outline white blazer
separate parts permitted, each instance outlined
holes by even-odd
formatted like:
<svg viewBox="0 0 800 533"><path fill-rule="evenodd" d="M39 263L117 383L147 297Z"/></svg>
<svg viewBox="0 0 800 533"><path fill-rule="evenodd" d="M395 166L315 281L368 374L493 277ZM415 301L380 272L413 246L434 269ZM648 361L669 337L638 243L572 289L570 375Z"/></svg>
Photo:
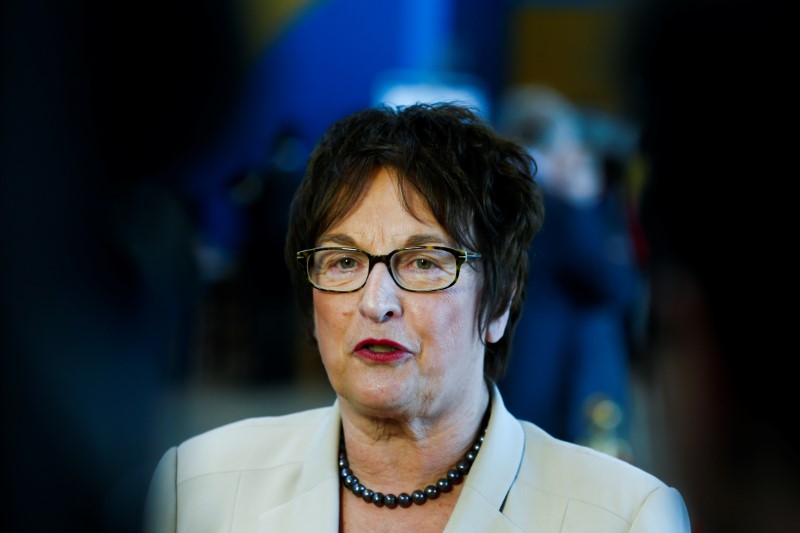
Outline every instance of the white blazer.
<svg viewBox="0 0 800 533"><path fill-rule="evenodd" d="M145 530L149 533L174 532L295 532L338 533L340 483L336 465L340 432L340 414L338 401L331 406L283 416L246 419L203 433L167 450L153 474L145 511ZM691 533L685 504L678 491L630 464L594 450L557 440L529 422L517 420L506 410L498 390L494 386L490 419L483 446L464 482L462 491L446 527L445 532L628 533Z"/></svg>

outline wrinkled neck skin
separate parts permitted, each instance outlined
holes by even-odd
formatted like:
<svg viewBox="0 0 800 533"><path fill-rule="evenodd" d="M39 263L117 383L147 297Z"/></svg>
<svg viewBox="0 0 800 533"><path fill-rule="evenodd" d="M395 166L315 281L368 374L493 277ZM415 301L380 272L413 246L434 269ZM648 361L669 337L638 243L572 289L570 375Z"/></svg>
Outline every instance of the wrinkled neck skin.
<svg viewBox="0 0 800 533"><path fill-rule="evenodd" d="M420 414L404 413L386 416L376 413L365 414L345 400L340 398L343 432L350 465L362 484L376 491L395 493L420 489L440 478L459 461L472 445L479 431L485 413L489 406L489 389L482 376L476 383L464 384L465 390L474 391L464 396L461 401L437 410L434 399L426 399L428 410Z"/></svg>

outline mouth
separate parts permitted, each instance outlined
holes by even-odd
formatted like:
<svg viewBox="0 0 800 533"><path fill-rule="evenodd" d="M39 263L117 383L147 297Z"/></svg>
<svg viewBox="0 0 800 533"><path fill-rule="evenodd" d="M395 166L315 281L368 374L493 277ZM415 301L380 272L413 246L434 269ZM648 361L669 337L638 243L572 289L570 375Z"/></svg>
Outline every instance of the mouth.
<svg viewBox="0 0 800 533"><path fill-rule="evenodd" d="M384 362L393 361L405 358L410 355L410 350L403 345L387 339L373 339L365 339L358 343L354 349L354 353L362 358L374 361Z"/></svg>

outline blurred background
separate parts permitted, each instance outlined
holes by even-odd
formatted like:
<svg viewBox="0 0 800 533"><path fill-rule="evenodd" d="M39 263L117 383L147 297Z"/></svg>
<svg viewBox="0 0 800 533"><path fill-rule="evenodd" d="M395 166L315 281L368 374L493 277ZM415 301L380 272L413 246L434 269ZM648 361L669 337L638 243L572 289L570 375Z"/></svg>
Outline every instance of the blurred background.
<svg viewBox="0 0 800 533"><path fill-rule="evenodd" d="M282 254L288 204L315 142L330 123L354 111L381 103L456 100L475 106L489 122L525 143L540 161L543 184L564 207L552 207L570 237L561 237L545 223L544 240L594 245L592 250L572 250L574 260L604 279L589 280L556 251L532 249L532 293L548 292L547 276L537 279L539 264L557 279L569 278L568 314L580 319L584 351L572 345L557 359L565 368L536 367L537 339L532 324L520 323L515 361L535 361L517 376L548 377L559 386L528 399L506 382L511 409L563 438L584 442L669 478L652 456L654 444L636 375L646 290L641 278L649 253L638 227L637 203L648 165L639 152L636 79L628 61L639 18L649 2L582 0L169 0L111 3L94 0L6 0L0 9L0 209L3 417L4 520L15 530L135 531L148 479L163 450L194 434L241 417L278 414L331 403L333 396L316 353L299 326ZM603 358L587 365L585 347L607 342ZM552 421L526 411L526 405L554 405ZM532 317L542 301L525 302ZM563 123L565 133L546 133ZM557 168L572 168L559 180Z"/></svg>

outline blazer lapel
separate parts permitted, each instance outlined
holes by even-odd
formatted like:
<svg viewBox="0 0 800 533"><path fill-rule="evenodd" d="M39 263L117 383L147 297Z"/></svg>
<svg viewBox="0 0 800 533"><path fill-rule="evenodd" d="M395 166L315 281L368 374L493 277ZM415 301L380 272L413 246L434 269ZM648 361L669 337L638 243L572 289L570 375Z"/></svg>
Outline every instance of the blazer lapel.
<svg viewBox="0 0 800 533"><path fill-rule="evenodd" d="M337 533L339 529L339 486L338 479L334 478L323 481L305 493L300 494L288 502L267 512L263 513L259 516L259 531L263 533L270 532L299 531L310 531L322 533Z"/></svg>
<svg viewBox="0 0 800 533"><path fill-rule="evenodd" d="M515 480L524 448L524 433L518 421L506 410L496 386L492 387L492 410L485 440L481 450L472 467L446 528L445 532L476 531L490 531L500 533L518 533L523 531L501 513L501 507ZM321 533L337 533L339 526L339 481L335 458L338 452L341 418L337 400L328 420L320 426L312 437L311 452L304 462L298 493L285 503L261 514L259 520L259 531L313 531Z"/></svg>
<svg viewBox="0 0 800 533"><path fill-rule="evenodd" d="M524 449L524 432L518 421L506 410L496 385L493 385L491 414L484 443L465 481L464 487L445 530L446 532L471 531L515 532L523 531L501 513L503 503L515 480L521 463Z"/></svg>
<svg viewBox="0 0 800 533"><path fill-rule="evenodd" d="M460 495L457 505L446 526L445 533L453 533L467 531L490 531L494 533L521 533L525 531L512 522L504 515L479 492L465 486Z"/></svg>
<svg viewBox="0 0 800 533"><path fill-rule="evenodd" d="M310 453L305 459L300 477L299 490L290 500L281 505L259 515L259 531L312 531L320 533L337 533L339 529L339 500L340 490L336 458L338 454L341 418L337 400L334 404L330 417L318 427L311 439Z"/></svg>

